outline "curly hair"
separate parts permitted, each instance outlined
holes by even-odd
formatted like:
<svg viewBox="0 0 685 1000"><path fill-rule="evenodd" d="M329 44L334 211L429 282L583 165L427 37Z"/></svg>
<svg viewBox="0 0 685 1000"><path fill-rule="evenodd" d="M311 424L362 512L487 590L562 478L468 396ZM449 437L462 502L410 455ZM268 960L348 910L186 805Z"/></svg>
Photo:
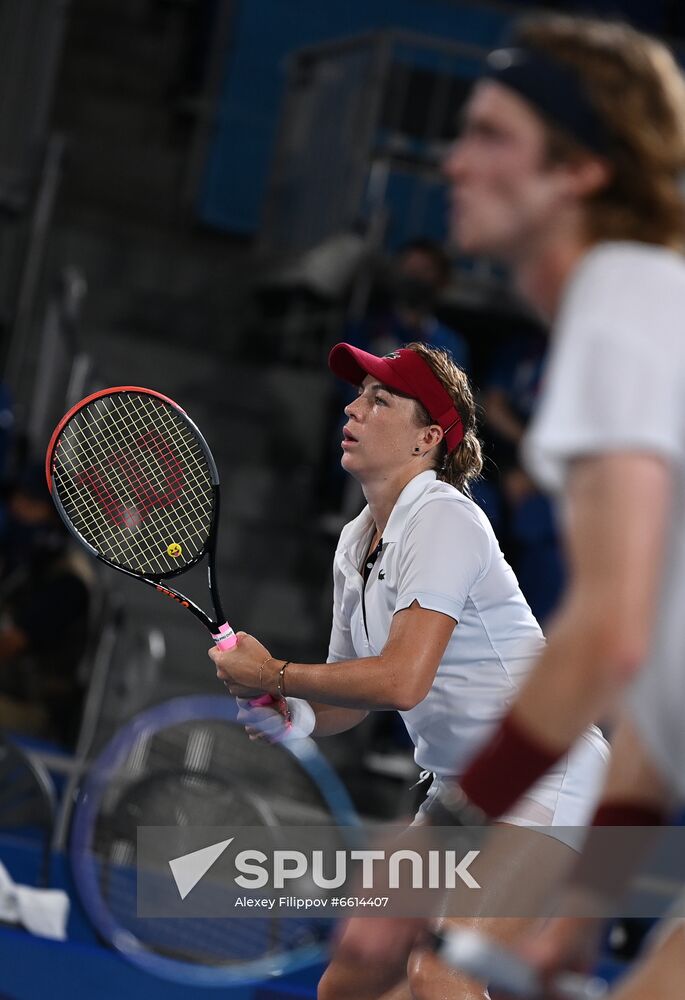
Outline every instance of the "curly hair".
<svg viewBox="0 0 685 1000"><path fill-rule="evenodd" d="M477 435L476 405L468 376L454 361L449 353L421 342L413 342L404 346L420 354L451 397L462 420L464 431L464 438L452 453L448 454L445 438L437 446L434 467L439 479L452 485L468 495L470 482L478 478L483 466L481 443ZM418 426L426 426L435 423L419 400L414 400L416 409L416 421Z"/></svg>

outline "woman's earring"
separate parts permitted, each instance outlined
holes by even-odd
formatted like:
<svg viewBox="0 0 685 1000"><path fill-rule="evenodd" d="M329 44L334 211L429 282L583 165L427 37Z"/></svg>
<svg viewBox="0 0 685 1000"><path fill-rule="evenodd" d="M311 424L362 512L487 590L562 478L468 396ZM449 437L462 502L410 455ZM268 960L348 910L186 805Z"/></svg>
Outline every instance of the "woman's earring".
<svg viewBox="0 0 685 1000"><path fill-rule="evenodd" d="M418 454L420 453L420 449L418 446L414 448L413 452L414 454Z"/></svg>

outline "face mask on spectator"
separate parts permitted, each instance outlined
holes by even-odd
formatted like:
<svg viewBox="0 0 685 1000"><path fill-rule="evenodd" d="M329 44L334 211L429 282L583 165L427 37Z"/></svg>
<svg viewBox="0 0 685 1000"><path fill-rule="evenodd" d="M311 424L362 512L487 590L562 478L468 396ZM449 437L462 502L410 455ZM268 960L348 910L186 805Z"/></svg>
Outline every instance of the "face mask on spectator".
<svg viewBox="0 0 685 1000"><path fill-rule="evenodd" d="M393 299L397 307L409 309L419 312L430 312L434 306L437 296L437 292L434 285L430 282L418 277L400 275L395 282Z"/></svg>

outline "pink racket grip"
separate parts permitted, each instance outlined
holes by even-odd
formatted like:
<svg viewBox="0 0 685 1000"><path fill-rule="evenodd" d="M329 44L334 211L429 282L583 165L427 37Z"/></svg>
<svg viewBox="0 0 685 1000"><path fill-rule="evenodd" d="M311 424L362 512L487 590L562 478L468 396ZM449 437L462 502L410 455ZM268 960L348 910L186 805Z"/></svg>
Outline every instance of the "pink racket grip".
<svg viewBox="0 0 685 1000"><path fill-rule="evenodd" d="M234 631L228 623L224 623L219 629L218 633L212 633L212 637L218 649L223 651L233 649L237 644L237 638Z"/></svg>
<svg viewBox="0 0 685 1000"><path fill-rule="evenodd" d="M224 623L216 634L212 633L212 636L218 649L222 650L229 650L234 648L237 644L237 638L232 628L228 623ZM278 705L280 700L267 693L257 699L251 700L250 705L255 707ZM286 717L286 724L289 728L291 724L290 720Z"/></svg>

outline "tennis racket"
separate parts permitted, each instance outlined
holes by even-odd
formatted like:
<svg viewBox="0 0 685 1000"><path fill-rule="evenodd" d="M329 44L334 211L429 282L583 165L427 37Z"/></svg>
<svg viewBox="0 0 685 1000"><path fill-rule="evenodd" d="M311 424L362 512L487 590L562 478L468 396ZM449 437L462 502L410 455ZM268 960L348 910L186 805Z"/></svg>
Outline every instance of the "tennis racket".
<svg viewBox="0 0 685 1000"><path fill-rule="evenodd" d="M137 836L139 827L153 827L157 843L159 828L173 826L192 845L193 827L221 827L216 839L234 835L236 840L252 838L255 828L261 828L266 839L277 848L281 827L329 826L342 848L360 826L344 786L310 739L288 744L247 743L234 701L221 697L195 696L176 699L144 711L119 731L90 768L76 804L69 851L75 884L83 907L102 938L130 962L162 978L192 985L223 987L261 980L325 960L334 922L309 915L280 917L277 911L261 916L188 916L171 881L169 858L160 866L147 858ZM168 917L138 916L141 887L162 878L177 900ZM241 838L241 827L250 828Z"/></svg>
<svg viewBox="0 0 685 1000"><path fill-rule="evenodd" d="M103 563L146 584L191 613L206 627L219 649L228 650L238 641L222 609L217 580L215 558L220 497L218 469L205 439L188 415L172 399L147 388L120 386L99 391L80 401L61 419L50 440L46 457L46 476L51 496L65 525L80 544ZM213 617L169 583L206 557L208 562L208 587L213 609ZM266 694L255 703L270 704L276 700Z"/></svg>
<svg viewBox="0 0 685 1000"><path fill-rule="evenodd" d="M480 933L471 929L445 930L432 938L437 956L449 966L465 973L475 979L488 985L491 990L505 996L522 1000L542 1000L549 995L535 970L516 954L492 941ZM553 993L560 1000L599 1000L607 994L608 986L604 980L578 973L567 972L558 974L551 984Z"/></svg>

